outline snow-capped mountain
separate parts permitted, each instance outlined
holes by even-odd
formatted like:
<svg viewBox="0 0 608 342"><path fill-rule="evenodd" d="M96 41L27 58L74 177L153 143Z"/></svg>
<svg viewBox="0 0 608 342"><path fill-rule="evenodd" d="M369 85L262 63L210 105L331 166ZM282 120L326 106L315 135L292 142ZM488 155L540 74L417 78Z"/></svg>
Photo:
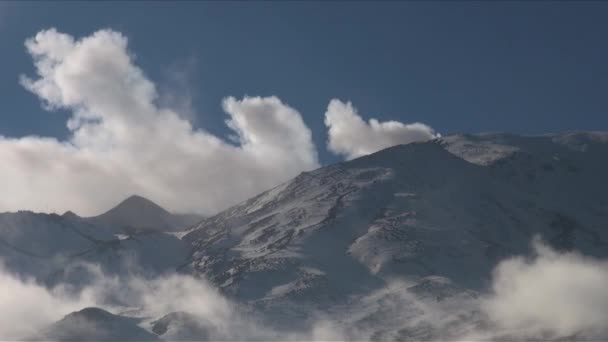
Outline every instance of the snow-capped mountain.
<svg viewBox="0 0 608 342"><path fill-rule="evenodd" d="M71 282L74 276L66 266L77 260L100 264L111 273L121 274L124 259L134 259L153 274L177 272L209 280L227 297L268 325L304 331L320 314L359 330L351 338L377 340L455 340L467 335L471 330L490 326L483 313L467 306L489 290L492 272L499 262L515 255L530 255L530 242L538 235L557 251L580 251L591 257L608 257L608 133L586 132L528 137L495 133L453 135L426 142L392 147L367 156L310 171L194 225L183 234L161 232L189 226L148 200L134 196L103 215L88 219L69 214L61 216L25 212L0 214L0 252L8 267L50 283ZM70 314L40 335L44 338L68 339L81 337L82 330L71 330L74 322L89 321L113 333L124 328L125 333L108 337L126 339L241 339L260 330L249 327L240 335L230 335L236 328L229 323L218 324L214 319L224 311L220 310L203 317L180 307L156 307L152 315L141 306L130 312L125 307L116 314L92 308ZM274 333L259 339L312 339L311 335L284 335ZM509 331L496 335L506 340L518 338ZM202 305L191 305L189 309L198 310Z"/></svg>
<svg viewBox="0 0 608 342"><path fill-rule="evenodd" d="M580 250L591 256L608 256L608 182L608 133L572 133L529 137L502 134L455 135L427 142L392 147L371 155L304 173L290 181L203 221L183 239L195 248L187 269L209 279L234 297L264 307L286 307L286 301L322 307L348 300L353 295L362 294L381 287L392 279L403 278L421 287L432 279L446 279L456 288L479 290L487 287L492 268L506 257L529 253L531 239L537 234L559 250Z"/></svg>

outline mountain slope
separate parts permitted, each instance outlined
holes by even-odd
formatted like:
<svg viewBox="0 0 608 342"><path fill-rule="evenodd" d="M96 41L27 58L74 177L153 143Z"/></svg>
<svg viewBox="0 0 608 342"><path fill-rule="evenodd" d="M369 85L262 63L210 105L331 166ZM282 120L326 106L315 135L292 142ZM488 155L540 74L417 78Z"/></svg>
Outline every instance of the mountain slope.
<svg viewBox="0 0 608 342"><path fill-rule="evenodd" d="M206 276L234 297L265 307L279 308L286 301L321 307L348 300L349 296L383 286L393 278L403 278L415 285L434 275L448 279L456 286L477 291L487 287L491 271L497 262L509 256L528 253L531 239L538 234L559 250L577 249L594 256L608 256L608 185L604 178L608 171L608 145L605 133L576 133L530 137L501 134L455 135L429 142L393 147L368 156L301 174L293 180L203 221L184 238L195 247L187 270Z"/></svg>
<svg viewBox="0 0 608 342"><path fill-rule="evenodd" d="M110 233L97 229L93 226L84 224L75 225L60 216L53 214L39 214L28 212L0 213L0 255L4 264L9 270L22 275L34 276L40 280L46 280L56 271L62 269L64 265L78 256L115 239Z"/></svg>
<svg viewBox="0 0 608 342"><path fill-rule="evenodd" d="M86 280L77 274L81 263L97 264L107 274L127 274L131 272L139 272L152 275L174 270L180 265L184 263L190 252L190 246L172 234L163 232L182 228L185 222L181 217L172 215L160 207L149 201L142 198L132 197L105 214L94 218L82 218L70 212L61 216L54 214L42 214L23 211L15 213L0 213L0 258L8 270L23 276L33 277L42 283L53 284L68 280L75 283Z"/></svg>

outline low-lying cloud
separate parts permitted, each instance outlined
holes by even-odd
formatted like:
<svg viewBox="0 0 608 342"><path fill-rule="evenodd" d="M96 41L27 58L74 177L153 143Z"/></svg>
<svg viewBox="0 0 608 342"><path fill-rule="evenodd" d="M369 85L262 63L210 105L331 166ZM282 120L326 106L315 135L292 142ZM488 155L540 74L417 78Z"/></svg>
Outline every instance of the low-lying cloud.
<svg viewBox="0 0 608 342"><path fill-rule="evenodd" d="M359 330L354 335L366 341L379 336L389 340L456 340L483 341L500 340L504 341L531 340L606 340L608 336L608 292L608 261L588 257L576 252L561 253L554 250L535 238L532 256L519 256L504 260L494 268L491 287L488 292L475 294L466 290L442 299L435 299L432 290L429 297L415 296L406 290L409 286L397 281L361 300L359 305L345 321L356 322ZM375 317L380 317L365 328L357 318L365 312L369 313L378 312ZM378 334L377 330L381 330L384 325L385 334Z"/></svg>
<svg viewBox="0 0 608 342"><path fill-rule="evenodd" d="M352 159L375 152L388 147L396 145L429 140L440 136L430 127L421 123L404 124L397 121L380 122L375 119L370 119L368 123L364 121L350 102L345 103L334 98L329 104L325 116L325 124L328 128L328 149L336 154L342 155L348 159Z"/></svg>
<svg viewBox="0 0 608 342"><path fill-rule="evenodd" d="M503 262L494 270L493 294L482 302L482 309L495 323L499 330L517 338L532 336L543 339L563 337L569 337L573 339L605 339L608 335L608 291L608 262L587 257L577 253L558 253L537 240L533 243L536 254L533 258L517 257Z"/></svg>
<svg viewBox="0 0 608 342"><path fill-rule="evenodd" d="M135 272L127 275L104 274L96 264L79 264L78 272L86 271L87 284L82 286L62 283L49 289L29 279L23 279L0 267L0 340L17 340L46 339L58 336L69 339L86 337L94 340L100 336L121 336L121 330L126 337L135 326L107 324L103 328L113 331L101 331L100 326L107 322L106 318L81 316L71 321L63 321L59 331L52 325L72 313L91 307L106 310L116 315L134 318L138 327L151 331L158 320L169 314L177 313L178 320L171 322L161 334L162 339L177 340L198 340L204 338L211 340L325 340L342 337L334 331L330 322L315 323L309 331L283 329L279 330L266 325L242 305L228 300L219 291L204 280L187 275L173 273L153 278L145 278ZM204 335L188 335L198 332Z"/></svg>
<svg viewBox="0 0 608 342"><path fill-rule="evenodd" d="M579 339L604 340L608 334L605 323L608 319L608 300L605 289L608 284L608 265L605 261L589 258L576 253L559 253L535 241L535 255L531 257L517 257L501 262L494 271L492 287L488 293L475 295L467 291L441 299L412 292L408 288L412 283L396 281L347 305L338 305L325 312L310 312L308 328L278 327L265 324L262 315L224 297L218 290L203 280L186 275L171 274L150 279L142 278L133 274L121 277L104 274L94 265L87 266L93 280L90 284L76 290L65 284L48 289L31 281L18 278L0 269L0 339L22 339L37 333L69 313L86 307L97 306L118 314L122 313L142 319L139 326L150 331L158 319L171 312L186 312L193 320L183 319L182 324L171 325L161 338L178 339L191 336L183 333L202 327L207 337L218 340L367 340L371 339L392 340L414 339L425 340L526 340Z"/></svg>
<svg viewBox="0 0 608 342"><path fill-rule="evenodd" d="M86 299L76 299L66 295L59 289L48 289L31 279L22 279L8 272L4 267L0 266L0 340L13 340L32 336L45 326L59 319L64 315L70 312L94 304Z"/></svg>

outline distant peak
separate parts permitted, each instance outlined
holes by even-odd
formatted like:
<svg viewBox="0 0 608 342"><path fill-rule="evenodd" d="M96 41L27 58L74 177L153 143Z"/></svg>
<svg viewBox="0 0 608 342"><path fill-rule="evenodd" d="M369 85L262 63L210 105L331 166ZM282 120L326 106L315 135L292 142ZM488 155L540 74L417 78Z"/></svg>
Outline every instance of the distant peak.
<svg viewBox="0 0 608 342"><path fill-rule="evenodd" d="M131 195L116 206L105 213L121 213L140 214L149 215L154 213L159 214L169 214L166 210L157 204L150 200L141 196L137 195Z"/></svg>
<svg viewBox="0 0 608 342"><path fill-rule="evenodd" d="M68 211L65 212L62 216L62 217L67 218L78 218L79 216L73 212L68 210Z"/></svg>
<svg viewBox="0 0 608 342"><path fill-rule="evenodd" d="M118 206L125 205L151 205L155 206L160 207L159 205L148 199L138 195L131 195L120 203Z"/></svg>
<svg viewBox="0 0 608 342"><path fill-rule="evenodd" d="M106 319L111 317L114 316L114 315L107 311L96 307L87 307L81 310L67 315L66 317L75 317L79 316L84 317L90 320L95 320L99 319L106 318Z"/></svg>
<svg viewBox="0 0 608 342"><path fill-rule="evenodd" d="M133 194L122 201L124 202L135 202L139 201L148 202L154 203L153 202L147 199L142 196Z"/></svg>

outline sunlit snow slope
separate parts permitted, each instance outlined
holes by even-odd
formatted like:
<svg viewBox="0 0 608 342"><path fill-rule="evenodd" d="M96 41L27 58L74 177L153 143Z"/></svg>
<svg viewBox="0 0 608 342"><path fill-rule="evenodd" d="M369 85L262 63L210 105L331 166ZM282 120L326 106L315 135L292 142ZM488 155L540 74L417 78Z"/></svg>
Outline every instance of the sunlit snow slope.
<svg viewBox="0 0 608 342"><path fill-rule="evenodd" d="M527 137L503 134L454 135L432 141L392 147L368 156L301 174L295 179L203 221L183 239L195 247L187 270L203 275L237 298L263 305L289 300L318 306L347 300L348 296L381 286L394 277L425 284L431 279L448 279L453 286L477 290L487 285L492 268L505 257L528 253L532 236L539 235L559 250L579 249L592 256L608 256L608 181L608 133L573 133L568 134Z"/></svg>

